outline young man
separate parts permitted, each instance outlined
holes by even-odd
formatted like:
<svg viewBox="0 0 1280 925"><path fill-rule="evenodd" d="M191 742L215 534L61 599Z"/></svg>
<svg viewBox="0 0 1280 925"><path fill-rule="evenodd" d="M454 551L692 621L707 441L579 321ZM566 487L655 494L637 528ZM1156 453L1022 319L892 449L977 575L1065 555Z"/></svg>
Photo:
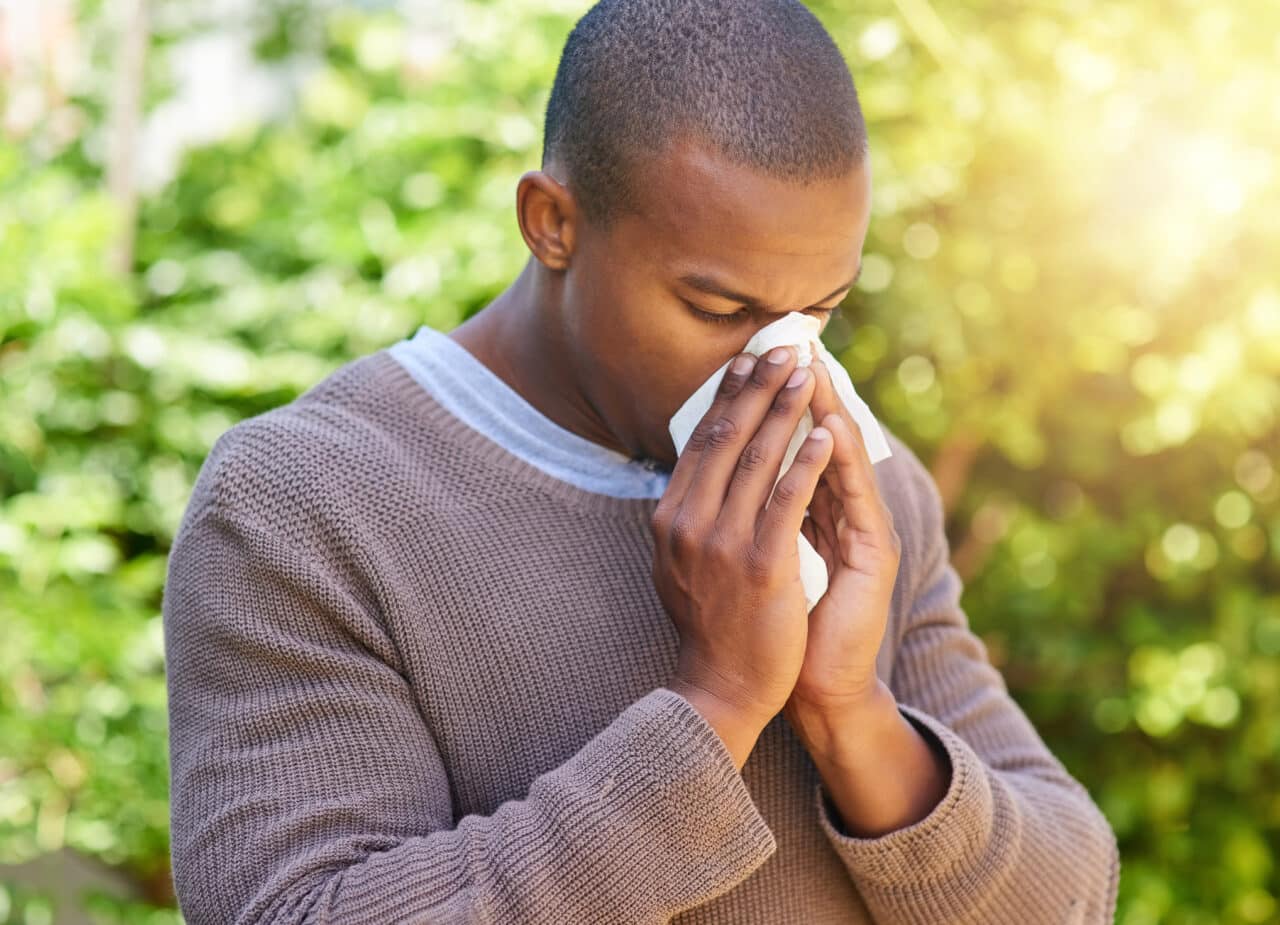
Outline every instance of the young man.
<svg viewBox="0 0 1280 925"><path fill-rule="evenodd" d="M939 492L915 454L886 430L893 456L873 466L820 361L798 376L794 349L733 372L678 461L666 423L697 386L763 327L792 310L825 317L853 285L869 220L870 177L862 117L847 66L817 19L793 0L604 0L578 22L564 49L548 109L543 167L520 178L516 213L532 259L493 303L449 335L432 330L346 365L292 403L232 427L206 460L172 551L164 608L170 695L174 880L188 922L803 923L1098 923L1112 919L1119 864L1112 832L1085 790L1065 772L1011 698L959 606L961 582L949 563ZM828 594L806 614L795 547L802 532L829 564ZM789 438L807 407L820 425L766 505Z"/></svg>

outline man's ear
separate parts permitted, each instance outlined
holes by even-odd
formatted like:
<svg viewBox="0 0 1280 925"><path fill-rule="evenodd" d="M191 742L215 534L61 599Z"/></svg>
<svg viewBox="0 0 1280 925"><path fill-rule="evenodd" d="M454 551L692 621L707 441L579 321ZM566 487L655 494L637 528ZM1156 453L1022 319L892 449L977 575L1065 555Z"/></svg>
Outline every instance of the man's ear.
<svg viewBox="0 0 1280 925"><path fill-rule="evenodd" d="M553 270L566 270L574 247L576 226L580 214L575 200L568 188L542 169L525 172L519 179L517 190L517 216L522 235L531 252L542 264Z"/></svg>

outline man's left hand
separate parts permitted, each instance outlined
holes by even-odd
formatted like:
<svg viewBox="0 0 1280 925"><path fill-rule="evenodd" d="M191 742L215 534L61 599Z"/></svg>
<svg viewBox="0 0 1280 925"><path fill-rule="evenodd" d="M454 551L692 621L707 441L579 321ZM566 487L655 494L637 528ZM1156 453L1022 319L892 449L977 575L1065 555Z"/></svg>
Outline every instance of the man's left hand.
<svg viewBox="0 0 1280 925"><path fill-rule="evenodd" d="M811 718L845 715L884 701L885 688L876 675L875 662L886 628L902 548L890 510L881 497L859 426L836 393L828 370L815 353L811 366L817 383L810 407L814 422L830 429L834 444L832 456L815 493L801 532L827 563L829 587L809 615L808 639L803 666L784 712L795 724Z"/></svg>

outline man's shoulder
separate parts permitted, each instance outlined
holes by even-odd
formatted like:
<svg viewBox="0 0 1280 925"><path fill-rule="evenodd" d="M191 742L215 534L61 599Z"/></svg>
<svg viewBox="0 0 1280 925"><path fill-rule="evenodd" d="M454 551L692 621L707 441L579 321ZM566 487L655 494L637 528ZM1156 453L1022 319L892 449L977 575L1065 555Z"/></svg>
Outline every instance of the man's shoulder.
<svg viewBox="0 0 1280 925"><path fill-rule="evenodd" d="M917 527L915 533L940 514L941 506L940 492L931 473L914 449L882 422L881 427L891 451L891 456L873 465L878 487L882 497L893 514L905 547L909 541L908 536L902 535L902 526L909 525Z"/></svg>
<svg viewBox="0 0 1280 925"><path fill-rule="evenodd" d="M392 360L382 351L345 362L290 402L240 421L218 436L199 471L184 518L184 523L214 509L225 516L253 522L264 528L292 533L299 519L313 522L354 503L361 485L376 485L380 474L394 462L396 436L390 424L393 414L384 379Z"/></svg>
<svg viewBox="0 0 1280 925"><path fill-rule="evenodd" d="M901 557L899 567L899 584L895 591L900 607L911 606L910 597L919 590L920 582L942 562L950 561L950 549L945 530L945 511L939 487L929 469L914 450L900 437L882 425L892 455L873 466L882 498L892 513L894 528L901 542Z"/></svg>

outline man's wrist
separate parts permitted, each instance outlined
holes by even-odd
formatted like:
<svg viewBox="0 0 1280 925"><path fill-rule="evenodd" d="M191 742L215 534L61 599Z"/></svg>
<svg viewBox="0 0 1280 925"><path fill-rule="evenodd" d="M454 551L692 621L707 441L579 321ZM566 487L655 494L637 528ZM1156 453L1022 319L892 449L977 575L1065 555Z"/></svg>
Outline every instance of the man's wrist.
<svg viewBox="0 0 1280 925"><path fill-rule="evenodd" d="M731 755L737 768L741 770L768 720L764 720L722 699L700 687L681 681L673 681L666 687L680 695L691 704L715 731Z"/></svg>
<svg viewBox="0 0 1280 925"><path fill-rule="evenodd" d="M898 709L896 697L885 683L878 679L866 696L839 706L831 705L817 707L797 700L788 705L787 714L790 723L811 756L833 767L850 768L856 764L856 751L862 749L868 740L874 741L883 731L907 722Z"/></svg>
<svg viewBox="0 0 1280 925"><path fill-rule="evenodd" d="M864 702L803 714L792 708L788 716L819 771L843 834L864 838L878 837L921 820L939 804L949 787L952 772L948 756L900 710L888 686Z"/></svg>

